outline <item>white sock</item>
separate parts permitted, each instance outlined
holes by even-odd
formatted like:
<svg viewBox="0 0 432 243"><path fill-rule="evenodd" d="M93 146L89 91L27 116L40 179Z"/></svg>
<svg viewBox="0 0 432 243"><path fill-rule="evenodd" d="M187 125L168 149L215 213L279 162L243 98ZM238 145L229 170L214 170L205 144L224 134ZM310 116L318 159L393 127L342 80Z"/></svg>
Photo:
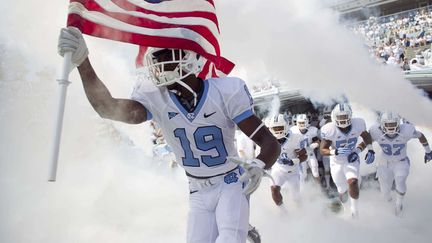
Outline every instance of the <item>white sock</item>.
<svg viewBox="0 0 432 243"><path fill-rule="evenodd" d="M358 200L356 199L354 199L350 197L351 209L352 212L357 212L358 210Z"/></svg>
<svg viewBox="0 0 432 243"><path fill-rule="evenodd" d="M404 195L399 195L401 194L396 193L396 205L398 206L402 205L404 197Z"/></svg>

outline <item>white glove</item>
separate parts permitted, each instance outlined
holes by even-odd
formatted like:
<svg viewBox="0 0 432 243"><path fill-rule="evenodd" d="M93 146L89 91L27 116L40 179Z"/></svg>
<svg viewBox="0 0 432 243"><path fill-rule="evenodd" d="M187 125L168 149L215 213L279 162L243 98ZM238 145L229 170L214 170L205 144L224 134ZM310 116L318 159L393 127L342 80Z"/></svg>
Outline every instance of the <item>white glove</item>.
<svg viewBox="0 0 432 243"><path fill-rule="evenodd" d="M313 150L319 147L319 143L315 142L313 143L308 147Z"/></svg>
<svg viewBox="0 0 432 243"><path fill-rule="evenodd" d="M87 57L89 53L84 39L80 30L74 27L69 27L67 28L62 28L60 32L58 43L58 52L62 57L67 52L72 52L72 56L71 61L74 66L79 66Z"/></svg>
<svg viewBox="0 0 432 243"><path fill-rule="evenodd" d="M247 197L251 194L257 189L260 184L262 177L266 174L263 168L265 167L265 163L262 161L256 158L251 160L246 161L239 158L233 157L228 157L228 159L234 163L239 165L243 167L245 170L244 174L239 178L240 182L248 182L246 186L243 190L243 192Z"/></svg>

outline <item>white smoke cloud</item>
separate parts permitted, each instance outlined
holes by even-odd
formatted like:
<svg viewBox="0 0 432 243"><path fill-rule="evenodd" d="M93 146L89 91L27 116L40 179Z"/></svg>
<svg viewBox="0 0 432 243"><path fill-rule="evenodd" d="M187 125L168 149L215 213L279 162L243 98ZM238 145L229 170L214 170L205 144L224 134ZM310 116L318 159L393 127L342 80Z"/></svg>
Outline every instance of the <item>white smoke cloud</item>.
<svg viewBox="0 0 432 243"><path fill-rule="evenodd" d="M394 110L415 123L424 125L432 123L432 115L429 111L432 104L430 100L423 96L421 91L412 86L408 81L404 79L399 69L379 65L370 57L362 41L344 27L339 24L337 14L321 6L320 1L312 0L303 1L299 0L289 1L275 0L270 3L264 3L258 0L239 0L234 2L230 1L220 1L218 5L219 9L223 53L237 64L240 68L250 70L247 74L251 82L261 81L267 75L277 78L294 89L300 89L314 101L329 102L332 98L345 94L349 100L377 110L389 109Z"/></svg>
<svg viewBox="0 0 432 243"><path fill-rule="evenodd" d="M65 117L57 183L46 183L57 86L55 80L61 60L56 51L57 36L66 19L67 1L53 1L48 5L42 1L14 0L0 5L0 242L14 243L29 242L41 243L62 242L184 242L186 231L188 185L181 170L171 170L165 165L151 159L150 131L147 125L132 126L104 120L98 117L87 101L76 71L71 74ZM367 114L369 122L374 119L372 113L365 113L361 107L380 109L387 106L400 108L400 112L411 120L430 124L430 113L424 112L430 103L404 82L397 71L379 67L368 59L366 52L352 35L338 25L333 13L316 7L317 1L273 1L269 3L255 0L217 1L223 39L223 53L237 64L252 83L270 76L276 76L296 88L310 90L308 94L315 99L325 99L330 96L346 93L350 99L360 104L359 108L355 107L356 116ZM390 242L428 242L432 197L427 188L431 183L430 164L424 165L422 161L423 151L416 140L409 145L412 168L408 183L405 218L399 219L393 216L390 208L381 202L377 191L370 189L362 191L360 202L361 217L358 222L327 213L323 199L316 191L306 191L303 207L297 210L289 205L286 213L281 213L272 203L267 180L251 199L251 223L258 227L264 242L347 242ZM116 97L128 97L133 84L133 64L137 48L128 45L86 37L92 62L100 77ZM431 138L431 132L425 129L427 137ZM389 92L381 92L387 86ZM389 105L388 100L396 101Z"/></svg>

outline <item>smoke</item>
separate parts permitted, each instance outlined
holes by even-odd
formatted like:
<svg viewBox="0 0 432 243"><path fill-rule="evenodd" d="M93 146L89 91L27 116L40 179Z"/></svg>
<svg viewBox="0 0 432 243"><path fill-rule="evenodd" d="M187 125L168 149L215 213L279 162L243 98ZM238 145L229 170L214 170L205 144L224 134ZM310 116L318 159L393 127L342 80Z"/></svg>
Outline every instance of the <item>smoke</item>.
<svg viewBox="0 0 432 243"><path fill-rule="evenodd" d="M57 35L66 20L67 1L50 2L18 0L0 4L0 243L43 242L185 242L188 188L183 171L168 169L167 165L151 159L150 129L147 124L133 126L101 119L90 106L85 96L76 71L71 72L64 123L57 183L47 183L48 163L57 90L56 77L62 60L56 53ZM430 103L416 90L403 80L398 71L378 66L370 60L360 42L338 24L336 16L330 11L317 8L315 1L273 1L269 3L255 0L217 1L223 39L224 54L236 63L251 84L272 75L294 88L302 88L313 100L325 100L331 97L345 94L360 105L354 107L356 116L367 114L369 121L375 119L368 109L395 108L413 122L431 122L430 113L424 112ZM422 164L423 150L416 140L408 148L413 167L408 182L405 219L394 218L390 207L381 201L376 190L368 189L361 192L360 206L361 218L355 221L328 212L325 199L312 188L306 188L301 209L297 209L290 205L289 195L284 192L288 210L280 211L271 201L268 181L264 180L262 185L251 200L251 222L261 233L264 242L300 241L305 242L362 242L366 241L395 242L428 242L432 197L427 186L431 184L430 164ZM137 52L137 47L89 37L85 37L90 50L90 58L97 72L115 97L129 97L134 81L134 59ZM430 139L430 131L424 130Z"/></svg>
<svg viewBox="0 0 432 243"><path fill-rule="evenodd" d="M369 55L364 43L352 33L338 23L338 16L330 10L323 8L319 1L313 0L304 1L298 0L290 1L276 0L267 5L258 0L240 0L234 2L220 1L218 5L220 25L222 36L222 54L236 63L239 68L248 70L247 76L250 82L257 82L270 75L280 80L282 85L287 85L295 89L301 89L306 96L319 103L330 103L331 99L345 95L350 101L358 103L376 110L393 110L417 124L426 125L432 123L432 115L429 111L432 104L430 100L424 96L422 91L417 89L404 79L400 69L378 65Z"/></svg>

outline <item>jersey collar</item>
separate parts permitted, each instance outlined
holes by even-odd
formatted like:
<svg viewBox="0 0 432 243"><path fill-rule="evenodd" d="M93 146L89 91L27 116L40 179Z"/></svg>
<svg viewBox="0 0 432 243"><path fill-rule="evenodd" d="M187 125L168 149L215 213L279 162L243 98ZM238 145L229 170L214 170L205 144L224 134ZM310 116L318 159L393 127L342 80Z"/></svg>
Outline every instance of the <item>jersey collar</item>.
<svg viewBox="0 0 432 243"><path fill-rule="evenodd" d="M173 102L184 116L191 122L195 119L202 107L205 102L207 95L209 87L208 80L204 80L203 82L204 88L203 92L200 98L196 107L193 111L189 112L181 103L178 98L174 93L170 92L168 92L170 97Z"/></svg>

